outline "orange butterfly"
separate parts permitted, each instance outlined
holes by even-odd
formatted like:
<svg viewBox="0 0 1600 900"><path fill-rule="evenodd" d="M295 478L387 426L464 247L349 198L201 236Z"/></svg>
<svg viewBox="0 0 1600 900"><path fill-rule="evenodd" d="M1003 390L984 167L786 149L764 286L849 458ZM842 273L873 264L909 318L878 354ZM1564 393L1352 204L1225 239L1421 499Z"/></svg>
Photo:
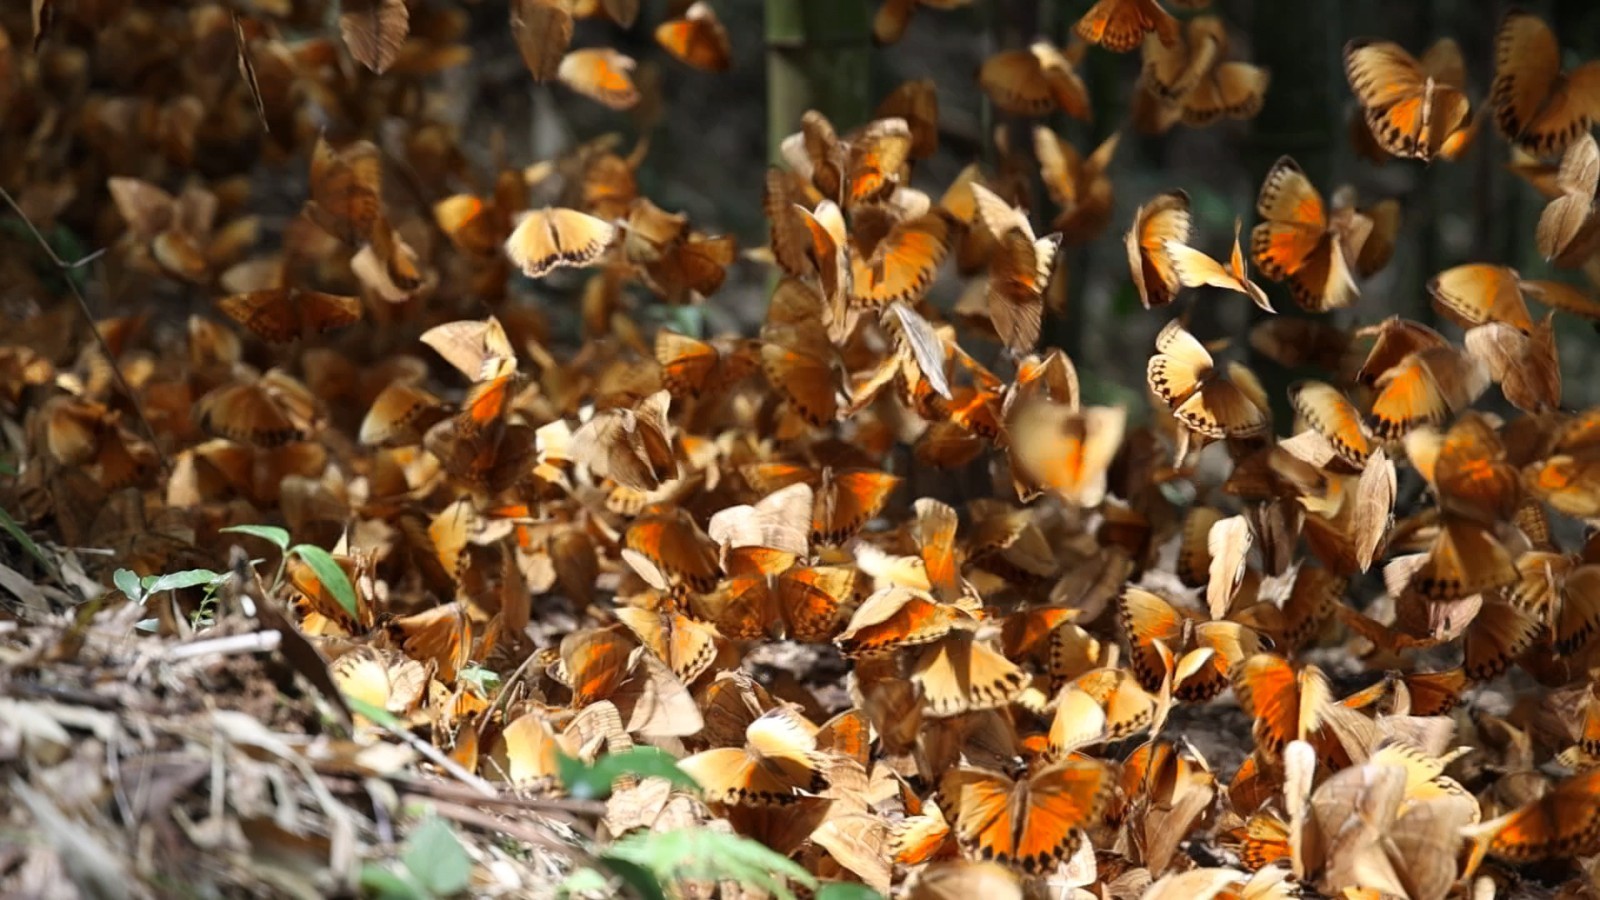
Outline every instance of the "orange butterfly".
<svg viewBox="0 0 1600 900"><path fill-rule="evenodd" d="M1289 403L1310 428L1324 437L1343 460L1358 468L1363 466L1375 447L1369 438L1360 413L1339 390L1323 382L1312 380L1293 383L1289 389Z"/></svg>
<svg viewBox="0 0 1600 900"><path fill-rule="evenodd" d="M952 222L940 209L925 214L901 220L870 248L849 241L850 280L848 294L854 306L880 308L894 302L915 303L923 297L932 284L952 242Z"/></svg>
<svg viewBox="0 0 1600 900"><path fill-rule="evenodd" d="M914 10L920 6L938 9L952 9L969 5L973 0L884 0L873 19L873 35L875 42L881 45L893 44L900 40L909 24Z"/></svg>
<svg viewBox="0 0 1600 900"><path fill-rule="evenodd" d="M1243 294L1265 312L1276 313L1263 289L1250 278L1239 240L1241 224L1236 218L1234 244L1226 266L1201 251L1194 249L1178 239L1166 238L1163 243L1168 263L1178 282L1186 287L1210 286ZM1136 285L1143 285L1142 279L1136 278Z"/></svg>
<svg viewBox="0 0 1600 900"><path fill-rule="evenodd" d="M1015 353L1027 352L1036 344L1041 330L1044 292L1055 270L1056 255L1061 241L1060 233L1037 238L1024 212L1011 206L983 185L972 184L979 217L998 242L990 258L988 297L988 308L991 321L1004 344Z"/></svg>
<svg viewBox="0 0 1600 900"><path fill-rule="evenodd" d="M1139 82L1143 89L1136 95L1134 111L1135 125L1144 133L1163 133L1179 121L1191 127L1203 127L1223 117L1248 120L1260 111L1271 79L1268 70L1242 61L1224 60L1228 46L1226 30L1218 17L1204 14L1189 20L1182 38L1170 45L1146 39L1143 44L1144 65Z"/></svg>
<svg viewBox="0 0 1600 900"><path fill-rule="evenodd" d="M1258 383L1248 383L1248 391L1234 380L1222 378L1214 367L1214 360L1204 346L1176 320L1166 325L1156 338L1156 351L1147 364L1147 379L1151 390L1164 401L1183 425L1197 434L1216 439L1252 437L1266 432L1268 424L1264 395ZM1253 382L1254 376L1236 365L1229 370L1236 380L1241 374Z"/></svg>
<svg viewBox="0 0 1600 900"><path fill-rule="evenodd" d="M1384 441L1397 440L1419 425L1441 423L1452 413L1469 405L1487 389L1489 378L1487 368L1479 361L1446 344L1410 353L1385 369L1374 368L1378 393L1374 399L1367 420L1374 434ZM1369 356L1368 367L1372 366L1373 357Z"/></svg>
<svg viewBox="0 0 1600 900"><path fill-rule="evenodd" d="M957 624L971 622L971 614L960 605L939 603L928 592L892 585L873 593L857 608L846 628L833 638L835 644L846 657L868 657L935 642L947 635Z"/></svg>
<svg viewBox="0 0 1600 900"><path fill-rule="evenodd" d="M1513 9L1502 18L1495 38L1495 73L1490 93L1496 124L1504 137L1546 158L1562 153L1573 140L1592 130L1600 97L1600 61L1589 61L1569 72L1563 71L1560 45L1548 25L1536 15Z"/></svg>
<svg viewBox="0 0 1600 900"><path fill-rule="evenodd" d="M288 287L280 287L231 295L217 301L218 310L264 339L276 343L286 343L298 337L308 337L352 324L361 319L362 308L359 298Z"/></svg>
<svg viewBox="0 0 1600 900"><path fill-rule="evenodd" d="M1181 282L1169 247L1179 245L1186 247L1191 238L1192 226L1188 195L1181 190L1161 194L1137 209L1132 226L1124 237L1130 270L1141 301L1146 309L1171 304Z"/></svg>
<svg viewBox="0 0 1600 900"><path fill-rule="evenodd" d="M1024 402L1016 405L1008 414L1008 452L1021 499L1027 500L1037 490L1052 491L1064 501L1085 508L1097 506L1105 495L1108 468L1122 443L1127 411L1121 407L1088 407L1080 411L1052 403Z"/></svg>
<svg viewBox="0 0 1600 900"><path fill-rule="evenodd" d="M529 278L539 278L559 268L587 266L597 260L608 250L616 236L616 225L574 209L550 207L527 213L507 239L504 246L508 256Z"/></svg>
<svg viewBox="0 0 1600 900"><path fill-rule="evenodd" d="M1130 586L1123 591L1119 615L1130 650L1130 667L1146 691L1158 692L1169 675L1174 679L1173 694L1183 700L1203 701L1215 696L1228 686L1229 672L1236 665L1263 648L1262 636L1249 626L1230 620L1208 621L1199 611L1176 607L1152 592ZM1171 655L1178 655L1175 672L1168 672ZM1168 651L1165 655L1157 642Z"/></svg>
<svg viewBox="0 0 1600 900"><path fill-rule="evenodd" d="M1024 116L1042 116L1058 108L1074 118L1087 121L1091 115L1088 93L1072 62L1057 48L1045 41L1037 41L1027 48L1002 51L986 59L979 71L979 86L1002 111Z"/></svg>
<svg viewBox="0 0 1600 900"><path fill-rule="evenodd" d="M1600 805L1595 802L1600 793L1600 769L1591 769L1555 784L1540 797L1513 812L1480 826L1478 831L1489 838L1487 850L1492 855L1518 863L1555 858L1568 858L1591 854L1600 843Z"/></svg>
<svg viewBox="0 0 1600 900"><path fill-rule="evenodd" d="M682 507L673 507L668 511L658 512L638 518L630 524L624 536L622 556L626 562L655 588L663 591L683 587L693 592L704 593L714 590L722 574L717 546Z"/></svg>
<svg viewBox="0 0 1600 900"><path fill-rule="evenodd" d="M693 619L678 611L667 609L649 609L633 606L623 606L615 611L618 619L633 635L644 649L666 664L676 677L685 684L691 684L715 662L718 652L718 633L713 626Z"/></svg>
<svg viewBox="0 0 1600 900"><path fill-rule="evenodd" d="M818 642L830 640L843 624L845 610L854 597L857 574L855 569L842 566L800 566L773 572L759 571L755 573L730 577L716 592L697 599L695 607L727 637L742 640L785 637L799 642ZM727 566L731 571L739 564L734 557L740 551L731 551Z"/></svg>
<svg viewBox="0 0 1600 900"><path fill-rule="evenodd" d="M1062 232L1064 243L1080 244L1096 238L1110 222L1114 201L1112 183L1106 172L1116 151L1121 132L1114 133L1084 158L1072 145L1047 128L1040 126L1033 131L1035 155L1039 163L1041 179L1059 211L1051 224L1052 229Z"/></svg>
<svg viewBox="0 0 1600 900"><path fill-rule="evenodd" d="M1509 553L1492 532L1493 523L1509 518L1518 506L1521 486L1516 469L1505 461L1505 449L1498 436L1480 414L1465 415L1447 432L1432 463L1429 479L1439 499L1441 514L1438 535L1425 560L1410 576L1408 586L1430 600L1439 601L1465 597L1515 582L1518 576ZM1407 450L1416 460L1415 443L1410 442Z"/></svg>
<svg viewBox="0 0 1600 900"><path fill-rule="evenodd" d="M697 396L708 390L725 391L758 368L759 344L743 341L721 345L698 340L664 329L657 331L655 342L655 356L662 369L662 383L675 397Z"/></svg>
<svg viewBox="0 0 1600 900"><path fill-rule="evenodd" d="M1350 209L1335 209L1330 215L1319 193L1295 161L1287 156L1280 158L1264 180L1257 202L1257 212L1265 220L1252 230L1252 256L1262 272L1271 280L1288 280L1294 299L1305 309L1316 312L1349 306L1359 294L1351 269L1374 226L1371 219Z"/></svg>
<svg viewBox="0 0 1600 900"><path fill-rule="evenodd" d="M770 326L764 329L761 350L761 364L769 383L794 409L802 419L816 427L835 421L839 414L840 377L836 367L837 353L818 320L802 324Z"/></svg>
<svg viewBox="0 0 1600 900"><path fill-rule="evenodd" d="M636 64L633 59L610 48L601 47L572 50L566 53L557 67L557 77L567 87L608 107L618 110L629 109L639 102L640 94L630 75Z"/></svg>
<svg viewBox="0 0 1600 900"><path fill-rule="evenodd" d="M912 139L910 127L903 118L876 119L841 140L830 121L820 112L809 110L802 116L800 132L785 138L780 147L781 155L794 171L812 184L821 195L847 210L886 199L899 185L910 154Z"/></svg>
<svg viewBox="0 0 1600 900"><path fill-rule="evenodd" d="M1510 601L1520 609L1532 614L1549 628L1555 652L1564 656L1575 654L1587 646L1600 631L1600 565L1579 564L1580 560L1552 552L1528 551L1515 560L1519 580L1510 588Z"/></svg>
<svg viewBox="0 0 1600 900"><path fill-rule="evenodd" d="M745 746L705 750L680 760L677 765L700 784L707 801L732 805L781 806L795 803L808 796L813 796L828 788L828 759L817 750L816 729L793 710L782 708L764 713L747 726Z"/></svg>
<svg viewBox="0 0 1600 900"><path fill-rule="evenodd" d="M242 443L268 448L306 439L325 421L325 413L317 400L303 384L276 367L258 378L241 378L210 391L196 402L194 412L197 423L202 430Z"/></svg>
<svg viewBox="0 0 1600 900"><path fill-rule="evenodd" d="M938 787L960 844L967 854L1037 874L1048 871L1057 861L1072 854L1084 839L1083 831L1098 824L1111 797L1113 777L1101 763L1086 758L1059 762L1016 781L998 772L973 768L957 768L944 775Z"/></svg>
<svg viewBox="0 0 1600 900"><path fill-rule="evenodd" d="M853 536L869 521L880 514L900 481L898 477L873 469L835 469L829 466L818 469L787 463L761 463L742 467L741 473L747 482L764 494L798 483L806 483L813 488L815 497L811 522L812 541L824 544L838 544Z"/></svg>
<svg viewBox="0 0 1600 900"><path fill-rule="evenodd" d="M1118 53L1128 52L1139 46L1147 34L1154 33L1163 45L1174 46L1179 39L1180 34L1178 22L1155 0L1098 0L1077 22L1074 29L1077 36L1088 42Z"/></svg>
<svg viewBox="0 0 1600 900"><path fill-rule="evenodd" d="M1364 109L1367 124L1378 143L1391 154L1428 161L1438 155L1446 155L1446 146L1459 141L1471 124L1470 103L1465 93L1465 69L1459 49L1453 41L1441 41L1430 48L1421 62L1394 42L1363 39L1349 42L1344 49L1345 69L1350 86Z"/></svg>
<svg viewBox="0 0 1600 900"><path fill-rule="evenodd" d="M1428 289L1434 301L1435 308L1465 329L1491 322L1503 322L1526 334L1532 330L1533 322L1523 298L1520 277L1516 271L1508 267L1489 264L1467 264L1442 271L1428 282Z"/></svg>
<svg viewBox="0 0 1600 900"><path fill-rule="evenodd" d="M486 198L471 194L456 194L435 203L432 209L435 221L456 247L478 258L493 258L513 229L513 215L527 206L527 187L521 172L506 170L497 177L493 194Z"/></svg>
<svg viewBox="0 0 1600 900"><path fill-rule="evenodd" d="M670 19L656 27L655 40L673 56L686 64L705 71L720 72L727 71L731 66L731 46L727 33L710 4L701 0L690 5L679 18Z"/></svg>
<svg viewBox="0 0 1600 900"><path fill-rule="evenodd" d="M1600 416L1592 409L1564 421L1556 430L1549 450L1541 461L1531 463L1524 468L1523 479L1530 493L1557 510L1568 515L1585 518L1600 516L1600 453L1595 452L1600 443Z"/></svg>

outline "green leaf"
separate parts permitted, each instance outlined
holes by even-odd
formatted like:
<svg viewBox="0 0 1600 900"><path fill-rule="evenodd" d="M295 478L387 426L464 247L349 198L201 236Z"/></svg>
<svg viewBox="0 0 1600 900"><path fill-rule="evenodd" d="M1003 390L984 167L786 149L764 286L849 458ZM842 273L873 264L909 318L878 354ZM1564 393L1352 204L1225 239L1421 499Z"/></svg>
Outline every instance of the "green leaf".
<svg viewBox="0 0 1600 900"><path fill-rule="evenodd" d="M0 507L0 526L32 557L48 572L55 573L56 569L52 561L47 558L32 539L22 528L18 522L4 509Z"/></svg>
<svg viewBox="0 0 1600 900"><path fill-rule="evenodd" d="M321 583L331 592L339 603L352 618L359 619L358 602L354 588L344 571L327 551L313 545L301 544L290 550L308 565Z"/></svg>
<svg viewBox="0 0 1600 900"><path fill-rule="evenodd" d="M827 882L815 893L815 900L883 900L883 896L876 891L862 884L845 882Z"/></svg>
<svg viewBox="0 0 1600 900"><path fill-rule="evenodd" d="M583 867L574 871L563 880L556 888L558 896L570 896L574 894L589 892L604 893L609 891L608 880L604 874L591 867Z"/></svg>
<svg viewBox="0 0 1600 900"><path fill-rule="evenodd" d="M601 858L607 861L620 860L649 870L660 883L684 880L731 880L763 891L783 900L793 900L794 895L787 885L791 881L813 891L818 885L818 880L795 862L757 842L740 836L698 828L669 832L634 832L615 842Z"/></svg>
<svg viewBox="0 0 1600 900"><path fill-rule="evenodd" d="M601 862L625 882L643 900L669 900L657 877L648 869L618 857L605 856L600 858Z"/></svg>
<svg viewBox="0 0 1600 900"><path fill-rule="evenodd" d="M501 676L491 669L476 665L469 665L461 668L458 672L458 679L467 681L475 685L480 693L485 697L492 696L501 684Z"/></svg>
<svg viewBox="0 0 1600 900"><path fill-rule="evenodd" d="M405 729L404 724L395 716L384 708L362 699L346 694L344 698L351 711L360 715L383 727L396 731Z"/></svg>
<svg viewBox="0 0 1600 900"><path fill-rule="evenodd" d="M273 526L244 524L218 529L222 533L233 533L253 536L267 541L275 545L281 550L287 550L291 536L285 529Z"/></svg>
<svg viewBox="0 0 1600 900"><path fill-rule="evenodd" d="M615 781L625 775L665 777L676 786L692 790L698 790L698 784L689 775L678 768L674 757L658 748L642 746L619 753L605 754L591 766L563 754L558 757L558 770L564 786L573 797L584 799L602 799L608 796Z"/></svg>
<svg viewBox="0 0 1600 900"><path fill-rule="evenodd" d="M446 897L462 892L469 886L471 875L471 860L446 822L435 816L429 816L411 834L402 861L418 883L434 897Z"/></svg>
<svg viewBox="0 0 1600 900"><path fill-rule="evenodd" d="M142 586L146 594L155 594L165 591L185 589L210 584L222 577L216 572L206 569L191 569L155 577L148 577L142 580Z"/></svg>
<svg viewBox="0 0 1600 900"><path fill-rule="evenodd" d="M405 875L387 867L369 863L362 867L359 878L363 896L374 896L388 900L431 900L429 893L423 888Z"/></svg>
<svg viewBox="0 0 1600 900"><path fill-rule="evenodd" d="M133 571L126 569L117 569L113 575L114 585L131 601L136 603L141 602L145 594L138 576Z"/></svg>

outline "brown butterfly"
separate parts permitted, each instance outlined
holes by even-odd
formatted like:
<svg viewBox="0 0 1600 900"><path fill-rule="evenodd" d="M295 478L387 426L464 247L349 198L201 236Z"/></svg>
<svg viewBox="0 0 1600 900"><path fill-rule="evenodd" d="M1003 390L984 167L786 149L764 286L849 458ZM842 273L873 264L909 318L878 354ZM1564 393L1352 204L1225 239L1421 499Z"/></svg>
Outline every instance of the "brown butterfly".
<svg viewBox="0 0 1600 900"><path fill-rule="evenodd" d="M1257 384L1247 382L1248 391L1233 379L1221 377L1208 350L1175 319L1162 329L1156 339L1156 351L1147 364L1147 378L1150 389L1163 400L1182 424L1195 433L1215 439L1252 437L1264 433L1269 424L1264 400L1256 400L1257 395L1265 396ZM1230 370L1236 379L1242 373L1253 383L1255 377L1240 366Z"/></svg>
<svg viewBox="0 0 1600 900"><path fill-rule="evenodd" d="M705 71L718 72L726 71L732 66L731 46L727 33L710 4L702 1L691 4L678 18L668 20L656 27L655 40L673 56L686 64Z"/></svg>
<svg viewBox="0 0 1600 900"><path fill-rule="evenodd" d="M1470 103L1465 93L1465 69L1459 49L1453 41L1441 41L1430 48L1421 62L1394 42L1363 39L1349 42L1344 49L1345 70L1352 89L1363 108L1369 129L1381 147L1393 155L1424 160L1461 153L1459 146L1472 123Z"/></svg>
<svg viewBox="0 0 1600 900"><path fill-rule="evenodd" d="M1165 45L1172 46L1179 40L1180 32L1177 20L1160 5L1159 0L1098 0L1076 23L1074 30L1078 37L1092 44L1097 44L1111 51L1123 53L1137 48L1151 32Z"/></svg>
<svg viewBox="0 0 1600 900"><path fill-rule="evenodd" d="M1047 42L1039 41L1026 48L1002 51L988 58L979 71L979 85L1000 109L1017 115L1041 116L1057 108L1077 119L1088 120L1091 114L1088 92L1072 63L1060 50Z"/></svg>
<svg viewBox="0 0 1600 900"><path fill-rule="evenodd" d="M1555 34L1545 22L1533 14L1513 9L1501 19L1495 38L1495 73L1489 97L1501 135L1538 155L1547 157L1562 153L1572 141L1591 130L1600 98L1600 61L1587 62L1569 72L1563 70L1561 49Z"/></svg>
<svg viewBox="0 0 1600 900"><path fill-rule="evenodd" d="M1349 306L1359 293L1351 270L1373 228L1373 220L1349 208L1327 210L1320 194L1294 160L1282 156L1267 175L1257 200L1257 212L1264 220L1252 230L1251 254L1261 271L1272 280L1288 280L1294 300L1304 308L1316 312Z"/></svg>

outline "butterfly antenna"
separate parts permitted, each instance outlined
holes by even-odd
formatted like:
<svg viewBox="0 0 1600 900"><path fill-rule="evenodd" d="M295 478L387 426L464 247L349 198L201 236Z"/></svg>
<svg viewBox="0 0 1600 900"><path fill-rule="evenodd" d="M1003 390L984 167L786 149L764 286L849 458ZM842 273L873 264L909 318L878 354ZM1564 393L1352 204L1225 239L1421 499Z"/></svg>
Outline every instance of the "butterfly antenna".
<svg viewBox="0 0 1600 900"><path fill-rule="evenodd" d="M59 257L33 222L8 191L0 186L0 196L22 220L39 246L53 263L63 272L65 281L87 323L96 342L104 355L121 390L127 397L160 462L164 475L170 477L172 473L171 463L161 446L155 431L146 416L136 395L128 383L109 345L99 330L86 299L71 275L72 271L91 264L106 252L108 248L103 247L70 264Z"/></svg>

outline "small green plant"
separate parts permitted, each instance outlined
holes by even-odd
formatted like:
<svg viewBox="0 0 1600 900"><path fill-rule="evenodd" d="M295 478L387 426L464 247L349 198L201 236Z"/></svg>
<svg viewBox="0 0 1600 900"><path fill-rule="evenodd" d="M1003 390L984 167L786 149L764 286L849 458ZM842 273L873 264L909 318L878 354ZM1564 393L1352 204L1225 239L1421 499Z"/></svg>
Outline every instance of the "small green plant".
<svg viewBox="0 0 1600 900"><path fill-rule="evenodd" d="M309 567L317 578L333 595L342 608L354 618L359 616L357 596L353 585L332 555L322 548L304 543L291 546L289 531L279 527L262 525L240 525L221 529L220 532L248 535L270 542L281 551L280 565L271 582L272 589L276 590L282 583L288 559L292 556L297 557Z"/></svg>
<svg viewBox="0 0 1600 900"><path fill-rule="evenodd" d="M395 900L433 900L455 896L465 891L470 885L471 859L447 823L435 816L429 815L413 830L402 852L399 866L387 866L370 863L363 866L360 875L360 885L368 895Z"/></svg>
<svg viewBox="0 0 1600 900"><path fill-rule="evenodd" d="M191 625L198 630L214 623L217 593L229 576L206 569L193 569L157 576L140 577L129 569L117 569L113 575L113 583L129 600L143 606L152 598L161 593L203 586L206 588L201 604L191 615ZM145 631L155 631L159 626L158 619L151 618L140 621L135 627Z"/></svg>
<svg viewBox="0 0 1600 900"><path fill-rule="evenodd" d="M671 754L654 747L641 746L623 752L606 754L598 758L591 765L563 754L558 759L558 772L564 787L569 794L578 799L603 799L609 796L616 780L625 776L665 778L678 787L690 790L698 790L698 784L690 776L677 766L675 758Z"/></svg>

